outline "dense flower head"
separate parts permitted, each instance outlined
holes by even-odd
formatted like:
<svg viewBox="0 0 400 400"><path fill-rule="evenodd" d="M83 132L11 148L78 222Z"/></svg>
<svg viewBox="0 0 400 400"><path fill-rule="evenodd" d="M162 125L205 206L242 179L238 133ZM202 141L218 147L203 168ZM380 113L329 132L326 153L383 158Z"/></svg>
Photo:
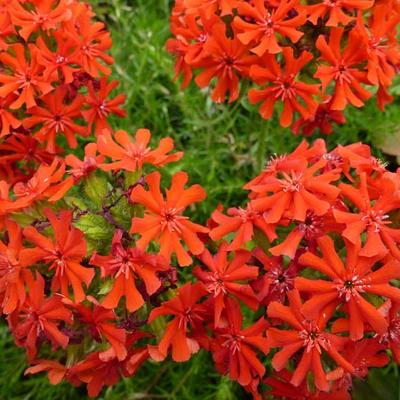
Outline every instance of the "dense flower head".
<svg viewBox="0 0 400 400"><path fill-rule="evenodd" d="M188 86L192 79L201 88L212 86L211 99L218 103L235 101L239 96L241 85L247 89L250 103L260 103L259 112L264 119L270 119L273 115L275 102L283 102L283 109L279 107L281 127L290 127L297 134L303 129L305 136L318 128L324 135L332 132L332 123L344 124L343 110L350 104L360 108L375 92L380 109L392 101L389 91L400 60L400 51L396 35L398 25L400 21L399 9L395 1L352 0L316 1L287 0L281 1L247 0L200 0L186 1L176 0L170 20L171 37L165 47L176 59L175 69L176 77L182 76L182 87ZM249 80L251 85L245 84Z"/></svg>
<svg viewBox="0 0 400 400"><path fill-rule="evenodd" d="M77 137L87 137L109 126L107 121L111 113L123 118L125 111L120 107L124 102L124 95L120 94L115 97L110 93L119 83L108 78L111 72L109 65L113 64L113 59L108 53L112 43L109 33L102 22L95 21L91 7L79 0L66 0L24 1L16 0L1 3L2 12L0 50L0 59L2 67L0 75L0 146L13 141L16 136L21 144L28 146L28 141L35 139L35 149L30 149L30 155L46 151L48 155L46 162L50 163L55 156L67 150L58 145L66 140L68 148L76 148L78 144ZM0 170L6 163L22 173L11 182L28 180L40 164L37 159L30 158L14 159L7 158L0 161Z"/></svg>

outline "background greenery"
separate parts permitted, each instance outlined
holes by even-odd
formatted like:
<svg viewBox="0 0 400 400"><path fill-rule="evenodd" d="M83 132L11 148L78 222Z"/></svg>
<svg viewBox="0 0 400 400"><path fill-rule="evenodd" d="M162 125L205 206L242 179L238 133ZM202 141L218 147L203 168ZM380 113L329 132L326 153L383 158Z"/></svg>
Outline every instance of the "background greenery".
<svg viewBox="0 0 400 400"><path fill-rule="evenodd" d="M208 192L208 199L197 212L196 218L203 223L218 203L237 205L243 204L246 194L241 188L244 183L256 174L272 154L290 152L302 139L281 128L275 118L268 123L261 119L255 109L248 104L245 98L232 105L216 105L210 101L206 91L200 91L194 84L184 91L173 80L173 61L164 49L164 44L169 35L169 16L171 0L113 0L105 1L91 0L93 5L100 18L106 22L112 33L114 43L113 52L116 62L114 69L114 78L122 81L119 90L127 94L128 119L114 122L114 126L133 132L138 128L147 127L153 132L154 141L163 136L170 135L175 139L177 148L185 151L185 158L173 168L186 170L190 174L192 183L200 183ZM247 399L239 386L220 376L215 372L209 355L202 353L183 365L168 363L161 364L147 363L134 378L124 380L118 385L103 392L100 399L113 399L220 400ZM86 390L84 386L76 389L65 384L53 387L48 382L46 376L23 377L23 372L26 366L24 352L15 347L4 323L0 323L0 399L86 399ZM329 147L359 141L371 144L376 148L375 154L390 161L390 167L395 168L395 159L385 157L378 149L387 136L399 134L400 110L399 105L400 84L392 88L397 100L383 113L377 110L373 99L363 110L351 109L346 111L347 125L335 129L335 133L327 138ZM373 371L367 381L357 383L353 398L357 400L389 400L400 399L398 370L396 366L391 365L385 369Z"/></svg>

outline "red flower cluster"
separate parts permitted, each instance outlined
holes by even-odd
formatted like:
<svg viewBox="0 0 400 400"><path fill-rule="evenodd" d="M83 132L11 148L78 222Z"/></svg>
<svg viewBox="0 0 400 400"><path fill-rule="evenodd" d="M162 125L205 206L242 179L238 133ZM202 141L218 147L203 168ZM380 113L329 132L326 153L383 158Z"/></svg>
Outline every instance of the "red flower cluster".
<svg viewBox="0 0 400 400"><path fill-rule="evenodd" d="M124 100L122 93L111 99L109 94L119 83L107 79L113 59L107 52L112 45L110 35L103 23L94 21L90 6L77 0L42 0L20 1L1 1L0 64L0 179L5 179L10 183L25 182L30 179L37 168L43 162L50 163L57 154L63 153L63 147L75 148L77 144L76 136L87 137L93 133L97 134L108 127L107 119L112 113L122 117L126 114L120 107Z"/></svg>
<svg viewBox="0 0 400 400"><path fill-rule="evenodd" d="M193 77L193 71L201 70L194 79L199 88L207 87L213 81L212 99L216 102L234 101L239 97L240 81L249 80L259 86L248 89L248 99L252 104L261 103L259 111L263 118L268 119L272 117L276 103L280 103L280 124L284 127L292 126L293 133L309 135L318 127L323 134L332 133L332 122L344 123L343 110L350 104L361 108L377 87L378 106L383 109L392 99L388 91L400 61L400 50L396 36L400 18L399 9L395 0L364 0L356 1L338 0L334 1L324 0L313 1L287 0L280 1L246 0L176 0L171 19L171 30L174 37L168 40L166 49L176 57L176 77L183 75L182 87L188 86ZM295 113L300 117L293 124Z"/></svg>

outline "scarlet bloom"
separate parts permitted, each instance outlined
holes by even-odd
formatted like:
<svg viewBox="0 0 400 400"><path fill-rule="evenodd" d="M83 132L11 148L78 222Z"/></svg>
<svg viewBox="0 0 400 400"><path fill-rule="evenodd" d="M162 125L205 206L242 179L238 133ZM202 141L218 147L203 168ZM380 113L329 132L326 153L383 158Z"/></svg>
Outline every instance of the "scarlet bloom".
<svg viewBox="0 0 400 400"><path fill-rule="evenodd" d="M64 180L65 168L64 162L60 158L55 157L50 165L41 164L33 176L26 183L18 182L13 188L15 196L27 203L26 206L35 201L46 199L51 202L54 202L61 199L72 186L74 182L72 176Z"/></svg>
<svg viewBox="0 0 400 400"><path fill-rule="evenodd" d="M199 342L195 336L199 331L204 318L205 309L204 305L198 303L199 299L206 295L207 292L201 283L192 284L188 283L178 289L177 295L173 298L165 302L159 307L152 310L148 320L150 323L160 316L167 315L174 315L173 320L168 323L163 337L157 345L149 347L150 356L157 361L163 361L167 356L170 347L172 350L172 359L177 362L183 362L189 360L192 354L197 353L200 347Z"/></svg>
<svg viewBox="0 0 400 400"><path fill-rule="evenodd" d="M361 236L366 233L365 243L359 253L360 256L371 257L385 254L389 252L395 257L400 260L400 251L397 244L400 243L400 230L389 227L391 222L389 218L389 213L400 208L400 198L394 196L395 190L394 183L389 179L381 178L381 192L377 198L368 189L367 175L364 171L360 175L360 183L358 188L348 184L342 183L339 186L343 197L349 200L354 207L354 209L346 211L336 210L333 212L337 222L347 225L342 235L352 243L357 246L362 246L361 240Z"/></svg>
<svg viewBox="0 0 400 400"><path fill-rule="evenodd" d="M35 282L31 286L24 305L18 310L9 315L8 320L11 328L15 336L17 344L26 348L28 356L31 361L37 355L37 340L41 332L52 343L54 348L61 347L65 348L68 344L69 340L68 336L61 332L58 325L62 321L68 323L72 323L72 313L65 306L62 302L62 298L57 293L50 298L46 298L44 294L44 280L41 275L37 274Z"/></svg>
<svg viewBox="0 0 400 400"><path fill-rule="evenodd" d="M243 329L242 325L243 321L243 317L239 305L234 301L229 301L227 305L228 324L225 327L216 329L215 333L216 337L212 340L211 349L216 367L221 374L229 374L230 379L238 382L243 386L251 385L250 384L263 376L265 372L265 368L257 357L257 352L262 352L265 356L269 351L269 344L268 340L264 335L266 331L267 322L262 318L249 327Z"/></svg>
<svg viewBox="0 0 400 400"><path fill-rule="evenodd" d="M307 211L311 211L314 215L321 216L327 213L332 203L341 191L331 183L335 181L339 178L339 174L337 170L325 172L321 171L327 163L325 159L321 159L309 167L307 167L307 163L299 163L298 167L292 169L290 173L282 172L278 172L267 178L259 185L253 187L253 191L261 196L252 201L253 208L259 211L265 212L265 219L267 223L276 223L281 220L283 214L288 215L291 219L303 222L306 221Z"/></svg>
<svg viewBox="0 0 400 400"><path fill-rule="evenodd" d="M386 346L391 352L394 360L398 365L400 362L400 317L399 313L400 309L400 302L393 302L388 300L378 309L388 322L388 328L387 332L379 337L380 342Z"/></svg>
<svg viewBox="0 0 400 400"><path fill-rule="evenodd" d="M145 301L142 295L137 289L136 280L140 279L144 282L148 296L153 294L161 287L161 282L156 273L170 269L169 264L161 257L148 254L137 248L131 248L125 249L122 243L122 231L118 230L114 235L111 251L110 255L104 256L94 253L90 261L91 264L100 267L103 278L110 275L114 276L114 285L101 304L106 308L113 309L117 307L121 297L125 297L126 301L126 308L131 312L135 311L141 307Z"/></svg>
<svg viewBox="0 0 400 400"><path fill-rule="evenodd" d="M323 90L325 91L329 84L333 81L335 85L334 90L331 109L336 110L343 110L349 102L356 107L364 106L364 101L371 97L371 93L362 86L361 83L368 83L367 74L364 70L358 67L367 59L365 46L360 46L360 37L354 29L349 33L349 39L346 47L342 53L341 48L341 43L344 31L342 28L333 28L330 33L328 44L323 34L319 36L316 42L316 46L321 53L320 60L327 62L330 65L320 65L313 77L321 80Z"/></svg>
<svg viewBox="0 0 400 400"><path fill-rule="evenodd" d="M90 299L95 304L91 307L88 307L82 304L73 305L74 308L78 315L77 319L83 323L88 327L91 335L96 341L101 342L104 338L109 342L118 360L122 361L127 357L126 339L126 333L124 329L117 328L115 324L116 316L112 310L108 310L95 303L97 303L94 299Z"/></svg>
<svg viewBox="0 0 400 400"><path fill-rule="evenodd" d="M235 17L232 26L240 32L237 36L242 43L246 45L255 45L251 50L260 57L266 53L275 54L281 52L282 48L278 43L277 34L287 38L296 43L304 34L300 31L296 29L306 21L306 16L300 11L299 0L286 0L280 1L277 8L270 8L266 5L264 0L254 0L252 4L245 2L238 3L238 11L240 16ZM293 17L289 16L289 11L297 9L297 15Z"/></svg>
<svg viewBox="0 0 400 400"><path fill-rule="evenodd" d="M295 286L300 291L312 294L311 298L305 302L302 308L304 314L309 317L314 318L326 309L335 308L339 305L344 305L349 321L349 332L351 340L358 340L362 338L364 333L364 322L369 324L375 332L381 335L387 331L388 323L376 307L364 297L364 293L380 296L396 301L400 301L400 289L390 285L390 280L400 278L400 262L394 259L382 260L382 256L373 258L361 258L358 246L347 245L347 256L345 264L340 258L335 249L333 241L327 235L317 240L323 258L309 252L302 255L299 260L301 264L314 270L318 271L331 280L309 279L301 277L296 278ZM377 261L384 263L381 267L377 267Z"/></svg>
<svg viewBox="0 0 400 400"><path fill-rule="evenodd" d="M19 1L12 1L11 5L9 9L12 20L15 25L20 26L19 35L27 42L31 34L40 30L49 31L56 28L60 23L72 17L72 14L67 0L60 0L58 3L53 0L34 1L34 9L27 9L23 7Z"/></svg>
<svg viewBox="0 0 400 400"><path fill-rule="evenodd" d="M344 124L346 120L342 111L334 110L331 109L332 98L330 96L327 100L320 104L319 104L315 114L307 118L302 117L297 120L292 126L292 131L295 135L299 135L300 133L305 136L309 136L313 134L316 129L319 129L320 133L327 135L331 134L333 131L333 122L340 125Z"/></svg>
<svg viewBox="0 0 400 400"><path fill-rule="evenodd" d="M311 400L351 400L351 397L347 390L343 388L339 390L334 390L330 393L322 392L318 390L314 392L310 391L308 383L304 381L299 385L294 386L291 382L293 374L287 370L283 370L275 374L266 378L263 382L272 388L266 392L277 398L284 398L290 400L306 399Z"/></svg>
<svg viewBox="0 0 400 400"><path fill-rule="evenodd" d="M40 373L40 372L47 371L48 373L48 377L49 381L52 385L56 385L62 382L62 381L68 374L68 369L63 365L57 361L40 359L35 361L33 366L30 367L25 370L24 375Z"/></svg>
<svg viewBox="0 0 400 400"><path fill-rule="evenodd" d="M337 27L339 24L346 25L355 19L344 11L353 12L357 10L365 10L371 8L374 4L374 0L327 0L316 4L307 5L306 10L308 20L312 22L315 26L317 24L319 19L323 19L327 16L329 16L328 20L325 23L326 26L333 27Z"/></svg>
<svg viewBox="0 0 400 400"><path fill-rule="evenodd" d="M187 174L183 172L176 173L172 178L171 188L167 190L165 199L160 190L160 182L161 176L159 172L154 172L146 176L146 182L150 188L148 192L141 186L136 186L132 191L130 198L132 202L143 204L145 208L145 213L144 218L133 218L132 221L131 233L140 233L141 237L137 242L137 246L142 249L146 248L151 240L154 240L160 244L160 254L169 261L173 253L175 253L180 266L186 266L191 264L192 259L182 245L182 240L188 247L189 251L195 255L201 254L204 250L204 244L198 237L198 233L207 233L208 229L200 225L191 222L183 213L188 206L196 202L204 200L206 196L205 191L198 185L194 185L187 189L184 188L188 180Z"/></svg>
<svg viewBox="0 0 400 400"><path fill-rule="evenodd" d="M127 338L127 346L129 350L126 357L122 360L118 359L114 353L105 358L103 353L97 352L91 353L83 360L69 369L69 375L83 382L87 384L87 389L89 397L97 397L104 386L112 386L119 382L122 376L129 377L135 374L137 370L148 358L148 352L146 347L133 347L137 341L146 335L142 333L138 332L131 335Z"/></svg>
<svg viewBox="0 0 400 400"><path fill-rule="evenodd" d="M11 128L15 129L21 126L22 122L18 119L12 114L9 109L11 104L16 100L16 95L12 93L4 97L0 98L0 117L1 127L0 138L9 135L11 132Z"/></svg>
<svg viewBox="0 0 400 400"><path fill-rule="evenodd" d="M247 264L251 256L250 252L243 250L236 251L232 259L229 261L228 244L225 242L220 245L217 255L212 256L206 249L199 257L202 263L209 271L204 270L198 266L193 270L193 274L201 281L206 289L211 294L210 300L214 309L214 324L217 328L220 323L222 313L227 307L227 300L230 295L244 302L250 308L255 311L258 307L258 302L252 289L247 282L256 279L258 272L258 268Z"/></svg>
<svg viewBox="0 0 400 400"><path fill-rule="evenodd" d="M101 134L106 129L110 129L110 127L107 120L112 113L122 118L126 116L126 111L119 107L125 102L125 95L121 94L116 95L113 99L109 99L110 93L119 85L118 81L114 81L108 82L107 76L100 78L100 88L96 90L92 82L89 82L88 87L88 94L85 100L90 109L82 111L82 113L89 126L90 132L94 126L95 135Z"/></svg>
<svg viewBox="0 0 400 400"><path fill-rule="evenodd" d="M44 79L52 81L57 81L61 76L66 85L72 83L74 79L74 73L79 71L79 68L75 66L80 64L76 51L77 43L71 38L66 38L64 31L56 31L52 34L57 44L57 49L54 51L50 50L41 36L36 41L37 48L35 51L38 61L44 68L43 75Z"/></svg>
<svg viewBox="0 0 400 400"><path fill-rule="evenodd" d="M284 105L283 111L280 117L280 126L287 127L291 125L293 118L293 114L296 110L305 118L309 118L315 114L318 104L312 97L319 93L319 85L315 84L311 85L297 80L298 75L302 69L314 56L310 53L305 51L296 59L293 55L293 49L286 46L283 50L283 54L285 62L285 70L283 70L277 62L275 55L266 55L263 60L265 67L255 65L251 68L250 73L251 78L258 84L270 84L266 89L251 89L248 94L249 100L252 104L263 102L259 110L262 117L269 120L272 116L275 104L278 99L282 101ZM299 97L303 103L299 102Z"/></svg>
<svg viewBox="0 0 400 400"><path fill-rule="evenodd" d="M271 243L277 236L275 232L275 226L266 223L263 214L253 209L251 202L246 209L240 208L230 208L227 212L228 215L223 214L219 209L215 210L212 215L212 220L218 224L218 225L211 230L209 234L214 241L218 241L230 233L234 233L234 237L228 248L230 250L237 250L252 239L254 235L254 228L261 230Z"/></svg>
<svg viewBox="0 0 400 400"><path fill-rule="evenodd" d="M269 328L267 334L271 347L277 347L281 348L274 356L272 360L272 365L275 370L279 371L283 370L291 357L298 351L302 351L301 359L297 365L290 381L294 386L299 386L304 380L309 372L313 372L316 388L325 392L329 390L329 384L321 362L322 353L326 353L332 360L346 371L353 373L354 367L339 353L348 339L329 333L325 329L333 310L331 309L325 313L320 315L319 319L307 319L300 311L302 307L300 296L295 289L288 294L289 302L289 306L285 306L278 302L272 302L268 308L268 316L281 321L293 328L291 330L274 328Z"/></svg>
<svg viewBox="0 0 400 400"><path fill-rule="evenodd" d="M267 305L272 301L278 301L284 303L288 292L294 289L294 285L295 279L298 274L301 267L298 263L297 258L290 261L289 265L285 267L283 257L269 257L260 247L253 250L252 254L258 262L262 264L264 275L260 274L258 278L251 283L251 286L255 292L257 299L261 305Z"/></svg>
<svg viewBox="0 0 400 400"><path fill-rule="evenodd" d="M8 239L8 243L0 242L0 298L2 298L1 310L5 314L9 314L23 305L25 301L26 297L27 288L31 287L33 283L33 277L32 273L28 268L31 261L25 257L25 250L22 244L22 231L19 225L9 220L5 224Z"/></svg>
<svg viewBox="0 0 400 400"><path fill-rule="evenodd" d="M0 82L2 85L0 88L0 97L5 97L15 92L17 99L9 105L11 109L18 109L25 104L28 109L36 105L36 98L41 95L45 95L54 89L52 85L42 77L42 68L38 63L36 57L32 57L29 63L26 59L25 54L25 47L21 44L17 43L10 46L15 56L15 57L8 53L2 52L0 55L0 60L4 65L10 69L11 74L0 73ZM29 45L31 52L34 45Z"/></svg>
<svg viewBox="0 0 400 400"><path fill-rule="evenodd" d="M151 136L150 130L145 129L139 129L136 132L134 141L126 131L120 130L114 133L114 138L109 130L103 130L97 140L99 152L103 155L111 158L114 162L101 165L103 169L107 171L112 170L124 170L134 172L142 169L143 165L150 164L159 167L163 166L168 163L177 161L183 156L183 152L177 152L173 154L167 154L174 149L174 141L169 137L161 139L158 147L153 150L148 146Z"/></svg>
<svg viewBox="0 0 400 400"><path fill-rule="evenodd" d="M51 210L46 210L45 213L52 226L54 234L54 239L51 239L41 234L34 227L30 226L26 227L23 232L26 239L38 247L29 250L29 254L32 264L40 260L50 264L49 271L55 271L52 280L51 288L55 291L60 290L64 296L69 297L68 288L71 284L74 294L75 302L82 302L86 296L81 284L89 286L94 276L93 269L85 267L80 264L83 258L86 256L87 248L83 232L72 226L72 212L68 211L62 211L58 218Z"/></svg>
<svg viewBox="0 0 400 400"><path fill-rule="evenodd" d="M227 15L231 15L234 8L236 8L239 3L239 0L184 0L183 2L188 14L193 13L198 13L200 9L207 17L208 17L215 13L216 11L221 10L221 16Z"/></svg>
<svg viewBox="0 0 400 400"><path fill-rule="evenodd" d="M75 135L88 136L89 132L87 127L81 126L75 122L82 115L81 112L85 99L81 96L77 96L70 104L66 104L66 88L60 87L42 98L43 106L38 106L32 107L28 112L32 115L24 119L23 126L28 129L40 126L40 128L35 132L34 137L41 143L47 143L46 149L52 153L56 153L56 138L60 135L64 136L67 140L69 147L76 148L77 142Z"/></svg>
<svg viewBox="0 0 400 400"><path fill-rule="evenodd" d="M229 94L229 102L235 101L239 95L239 76L247 76L250 67L255 61L255 57L248 55L247 47L242 44L237 38L230 39L226 37L226 27L222 24L217 24L214 28L211 36L209 36L203 47L203 58L195 64L199 67L205 68L195 79L198 86L202 88L208 86L211 80L216 76L217 82L212 94L212 99L216 102L224 102L228 92Z"/></svg>
<svg viewBox="0 0 400 400"><path fill-rule="evenodd" d="M98 78L100 73L107 76L110 75L111 71L107 64L110 65L113 63L113 58L105 52L110 48L111 48L112 42L109 32L105 29L105 25L101 22L95 22L94 24L85 12L76 20L72 19L66 23L71 32L71 36L76 40L78 46L77 51L77 57L84 71L94 78Z"/></svg>
<svg viewBox="0 0 400 400"><path fill-rule="evenodd" d="M104 156L97 154L97 143L90 143L85 146L85 155L83 161L79 159L74 155L70 154L65 157L65 162L67 166L72 167L67 171L77 180L78 180L84 177L86 178L94 171L99 168L104 161Z"/></svg>

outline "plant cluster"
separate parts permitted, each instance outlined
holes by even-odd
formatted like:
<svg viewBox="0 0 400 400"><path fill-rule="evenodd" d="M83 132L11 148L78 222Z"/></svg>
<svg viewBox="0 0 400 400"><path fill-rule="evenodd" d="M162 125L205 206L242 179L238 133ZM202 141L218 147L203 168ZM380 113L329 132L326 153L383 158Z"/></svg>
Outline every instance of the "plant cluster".
<svg viewBox="0 0 400 400"><path fill-rule="evenodd" d="M185 172L165 167L180 160L184 153L174 150L174 141L168 136L152 147L150 131L140 128L133 136L122 130L112 131L107 120L112 113L123 117L123 95L108 98L116 83L108 81L110 36L102 23L94 22L90 8L79 1L4 1L1 17L5 19L1 53L0 94L6 102L1 112L0 167L0 313L5 317L17 346L25 348L29 365L26 374L46 372L52 385L65 381L75 386L85 384L92 398L124 377L133 377L144 362L185 362L201 350L210 353L217 370L242 386L257 399L272 397L349 400L353 379L364 378L371 367L381 367L392 361L400 363L400 231L399 227L400 173L388 171L365 144L358 143L329 150L321 138L310 145L303 141L294 152L272 158L261 173L243 187L250 192L244 208L217 208L204 226L189 219L192 211L204 202L207 194L199 184L188 186L189 177ZM219 6L228 13L231 2L211 2L204 9L204 18L212 18ZM79 134L89 141L81 155L63 151L76 147ZM204 2L186 1L195 11Z"/></svg>
<svg viewBox="0 0 400 400"><path fill-rule="evenodd" d="M252 85L243 85L250 103L260 103L259 112L263 118L270 119L278 103L281 127L292 127L293 133L309 135L316 129L325 134L332 133L332 123L344 123L343 110L350 104L359 108L375 93L380 109L393 100L388 91L399 66L400 54L396 35L400 18L398 2L391 0L362 0L358 1L336 0L303 1L299 0L268 1L260 0L177 0L171 15L171 29L173 36L167 43L167 50L176 57L176 77L183 75L182 86L187 87L196 71L195 82L202 89L214 82L211 97L214 102L236 101L240 93L240 82L249 81Z"/></svg>

